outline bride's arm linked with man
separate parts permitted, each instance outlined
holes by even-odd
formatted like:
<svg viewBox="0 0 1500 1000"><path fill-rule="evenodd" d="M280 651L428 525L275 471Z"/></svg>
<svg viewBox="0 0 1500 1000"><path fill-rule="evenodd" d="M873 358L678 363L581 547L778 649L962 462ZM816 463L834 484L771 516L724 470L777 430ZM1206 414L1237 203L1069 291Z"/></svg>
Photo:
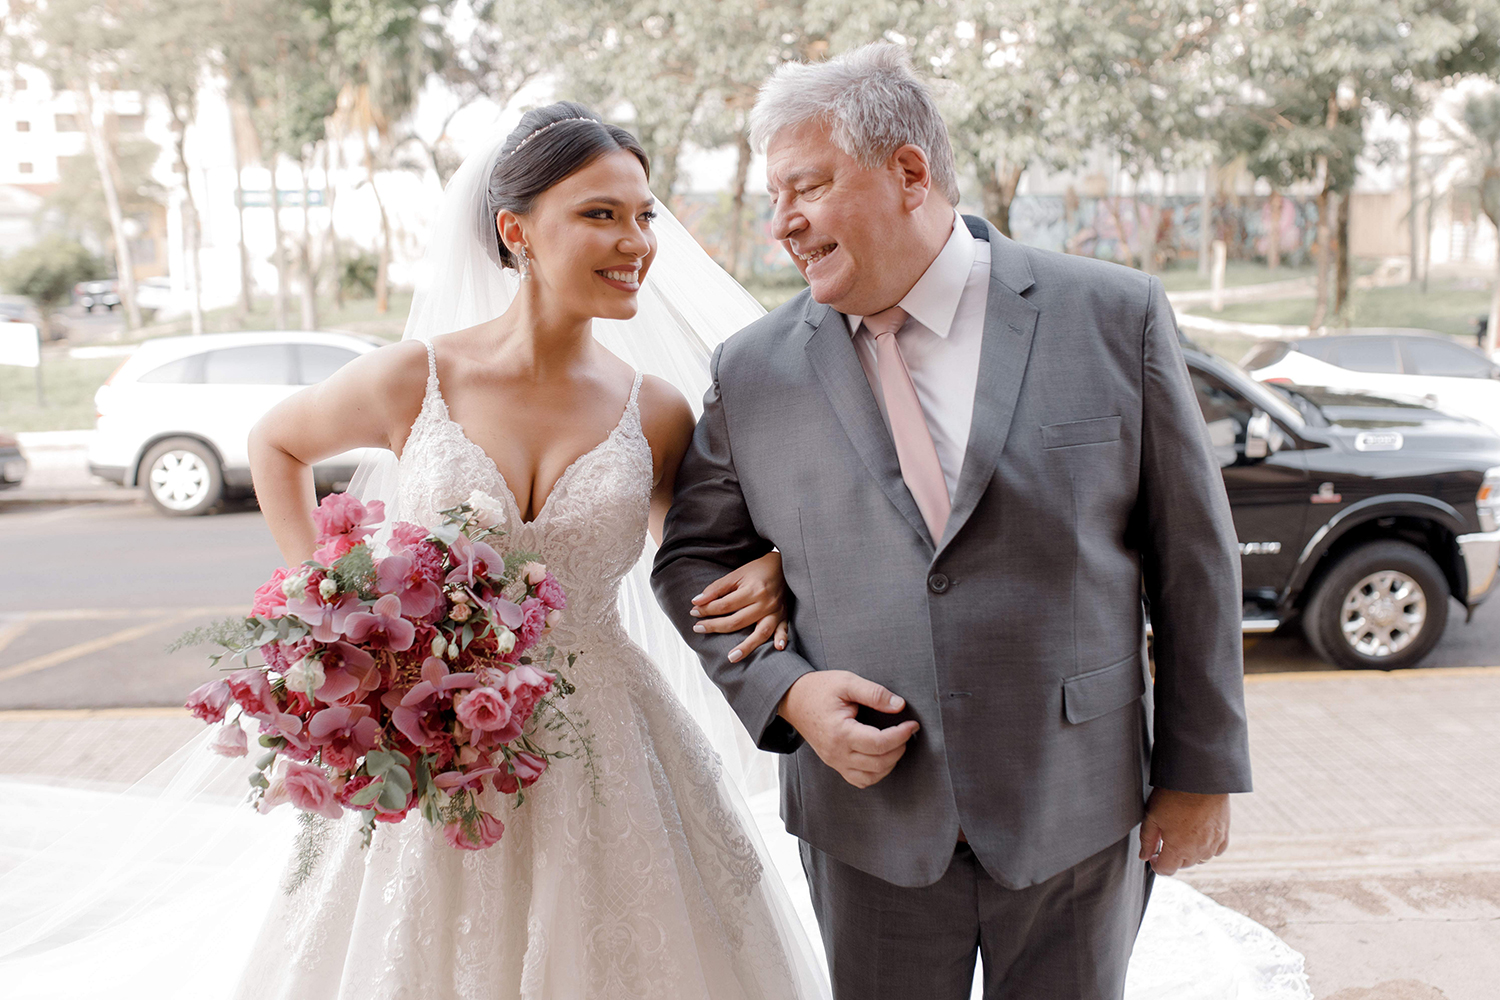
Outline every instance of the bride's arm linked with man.
<svg viewBox="0 0 1500 1000"><path fill-rule="evenodd" d="M1118 265L1022 247L979 218L959 215L955 162L937 106L897 46L875 44L822 64L783 66L763 88L750 120L752 143L766 152L773 232L810 287L717 348L703 416L681 468L653 578L657 595L761 749L781 753L781 814L800 845L837 998L966 998L981 952L987 997L1118 997L1154 877L1210 860L1228 846L1229 794L1251 790L1241 664L1239 559L1228 504L1182 356L1173 314L1158 279ZM712 579L774 548L781 553L791 606L793 644L729 662L734 636L693 632L692 601ZM1143 589L1154 628L1154 682L1148 668Z"/></svg>

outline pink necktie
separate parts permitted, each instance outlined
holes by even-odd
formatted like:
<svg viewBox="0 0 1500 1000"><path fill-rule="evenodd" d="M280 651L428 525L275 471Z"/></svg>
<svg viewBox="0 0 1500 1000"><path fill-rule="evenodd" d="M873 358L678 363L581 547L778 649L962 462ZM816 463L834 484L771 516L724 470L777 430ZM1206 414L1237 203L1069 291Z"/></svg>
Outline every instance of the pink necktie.
<svg viewBox="0 0 1500 1000"><path fill-rule="evenodd" d="M896 334L907 318L907 313L898 306L863 318L863 323L875 340L877 367L889 422L903 478L930 530L934 543L940 542L950 511L950 501L945 479L929 429L907 367L898 345Z"/></svg>

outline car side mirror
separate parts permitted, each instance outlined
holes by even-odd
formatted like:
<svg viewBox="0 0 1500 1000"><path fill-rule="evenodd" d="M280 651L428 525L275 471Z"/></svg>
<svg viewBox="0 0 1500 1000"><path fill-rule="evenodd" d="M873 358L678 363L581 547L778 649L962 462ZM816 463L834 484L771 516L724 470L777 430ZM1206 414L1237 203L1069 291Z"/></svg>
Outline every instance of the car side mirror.
<svg viewBox="0 0 1500 1000"><path fill-rule="evenodd" d="M1244 448L1244 455L1247 460L1258 460L1266 458L1280 448L1282 442L1281 435L1267 412L1256 409L1246 425L1246 436Z"/></svg>

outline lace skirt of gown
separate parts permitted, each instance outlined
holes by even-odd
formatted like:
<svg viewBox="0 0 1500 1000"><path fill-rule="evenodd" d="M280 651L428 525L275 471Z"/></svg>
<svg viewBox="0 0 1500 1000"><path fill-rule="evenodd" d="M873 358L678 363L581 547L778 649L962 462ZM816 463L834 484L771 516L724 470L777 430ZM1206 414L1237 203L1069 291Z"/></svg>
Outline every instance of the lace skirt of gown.
<svg viewBox="0 0 1500 1000"><path fill-rule="evenodd" d="M760 854L712 749L640 649L619 629L590 641L566 709L586 722L593 764L580 757L556 762L518 808L499 806L507 830L498 845L476 852L455 850L419 816L378 828L370 848L362 849L353 816L316 827L300 886L274 903L237 994L245 1000L618 1000L671 997L683 1000L783 1000L824 994L810 956L795 956L795 913L763 876Z"/></svg>

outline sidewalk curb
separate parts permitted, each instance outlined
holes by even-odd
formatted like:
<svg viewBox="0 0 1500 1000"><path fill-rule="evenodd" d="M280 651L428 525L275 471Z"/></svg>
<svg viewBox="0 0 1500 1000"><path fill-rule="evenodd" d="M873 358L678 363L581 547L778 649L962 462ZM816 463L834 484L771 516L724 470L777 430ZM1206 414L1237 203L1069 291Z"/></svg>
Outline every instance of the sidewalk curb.
<svg viewBox="0 0 1500 1000"><path fill-rule="evenodd" d="M115 504L142 503L146 498L143 490L122 488L108 489L60 491L28 491L24 487L13 492L0 493L0 509L10 506L27 506L103 503Z"/></svg>

